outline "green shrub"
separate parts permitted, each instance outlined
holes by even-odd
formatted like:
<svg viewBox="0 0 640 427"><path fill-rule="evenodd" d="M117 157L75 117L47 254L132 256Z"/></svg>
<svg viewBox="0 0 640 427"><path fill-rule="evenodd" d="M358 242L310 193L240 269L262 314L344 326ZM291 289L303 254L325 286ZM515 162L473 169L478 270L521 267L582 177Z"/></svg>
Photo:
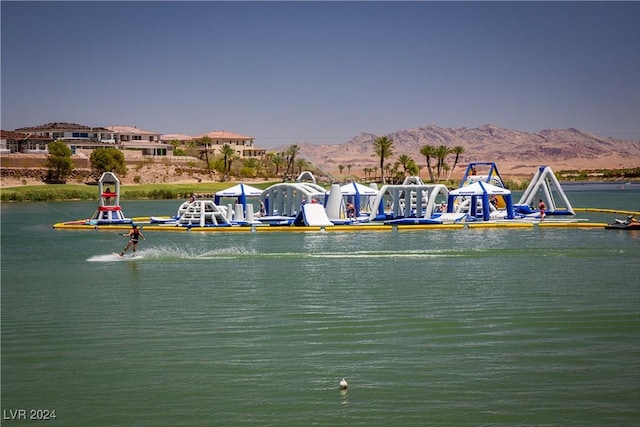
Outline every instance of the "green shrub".
<svg viewBox="0 0 640 427"><path fill-rule="evenodd" d="M172 189L165 188L161 188L159 189L151 190L148 194L148 198L155 199L176 199L179 193L176 191Z"/></svg>
<svg viewBox="0 0 640 427"><path fill-rule="evenodd" d="M94 186L70 184L25 186L5 188L0 191L0 201L5 202L50 201L77 200L98 200L98 187ZM186 198L193 193L213 193L228 187L229 183L204 183L200 184L143 184L135 186L121 186L121 201L126 200L159 199L167 199ZM254 185L260 188L265 188L273 183L262 183Z"/></svg>

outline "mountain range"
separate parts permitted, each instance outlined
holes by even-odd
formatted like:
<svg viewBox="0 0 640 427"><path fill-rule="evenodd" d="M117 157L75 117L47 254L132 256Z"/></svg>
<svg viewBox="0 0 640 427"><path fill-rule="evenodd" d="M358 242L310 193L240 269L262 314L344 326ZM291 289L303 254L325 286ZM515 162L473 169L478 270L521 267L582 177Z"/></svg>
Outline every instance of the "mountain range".
<svg viewBox="0 0 640 427"><path fill-rule="evenodd" d="M529 133L488 124L477 128L444 128L432 125L393 132L385 136L393 140L393 155L387 162L394 163L400 154L410 155L420 167L426 166L426 158L420 154L420 148L425 145L454 147L462 146L465 150L459 159L455 172L461 173L468 162L495 162L501 171L516 175L532 175L538 166L549 165L553 170L588 169L614 169L640 167L640 142L596 136L574 128L545 130L535 133ZM334 174L338 172L341 164L345 174L348 168L352 174L363 175L362 169L379 167L379 157L374 154L373 141L381 135L362 133L345 143L329 145L299 144L299 156L313 163L325 171ZM454 159L451 155L450 166Z"/></svg>

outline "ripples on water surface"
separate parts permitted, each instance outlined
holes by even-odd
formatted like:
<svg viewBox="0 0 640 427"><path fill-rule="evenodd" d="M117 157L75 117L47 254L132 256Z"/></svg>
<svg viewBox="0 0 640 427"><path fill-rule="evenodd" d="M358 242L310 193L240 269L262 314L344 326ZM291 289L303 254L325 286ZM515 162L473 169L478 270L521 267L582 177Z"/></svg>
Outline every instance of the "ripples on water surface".
<svg viewBox="0 0 640 427"><path fill-rule="evenodd" d="M57 419L47 425L203 425L638 425L640 414L640 233L571 229L455 230L365 233L148 233L137 258L121 260L111 255L126 243L117 233L50 230L63 211L78 219L93 211L92 204L2 205L2 409L56 409ZM351 384L346 395L337 390L342 376Z"/></svg>

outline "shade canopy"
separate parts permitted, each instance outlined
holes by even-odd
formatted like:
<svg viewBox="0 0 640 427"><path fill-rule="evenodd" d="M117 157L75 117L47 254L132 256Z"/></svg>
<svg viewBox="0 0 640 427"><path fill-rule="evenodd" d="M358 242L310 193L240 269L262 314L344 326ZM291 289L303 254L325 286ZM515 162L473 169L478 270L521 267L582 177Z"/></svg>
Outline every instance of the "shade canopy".
<svg viewBox="0 0 640 427"><path fill-rule="evenodd" d="M237 197L241 196L252 197L257 197L261 195L263 190L241 183L231 187L217 192L214 194L218 197Z"/></svg>
<svg viewBox="0 0 640 427"><path fill-rule="evenodd" d="M247 213L247 197L258 197L262 195L263 190L241 183L232 187L216 192L214 200L216 205L219 204L222 197L238 197L238 204L242 205L242 209L246 217Z"/></svg>
<svg viewBox="0 0 640 427"><path fill-rule="evenodd" d="M362 197L367 198L363 200L371 200L371 197L377 196L378 190L355 182L351 182L340 187L342 196L346 196L350 199L352 198L356 212L355 213L356 217L360 215L360 211L362 199Z"/></svg>
<svg viewBox="0 0 640 427"><path fill-rule="evenodd" d="M340 187L341 191L344 196L353 196L357 194L364 196L369 196L367 195L374 196L378 194L378 190L372 188L355 182L351 182Z"/></svg>
<svg viewBox="0 0 640 427"><path fill-rule="evenodd" d="M509 195L512 193L508 189L501 187L496 186L483 182L478 181L474 183L467 186L450 191L449 194L451 196L481 196L486 194L489 195Z"/></svg>
<svg viewBox="0 0 640 427"><path fill-rule="evenodd" d="M510 190L480 181L478 181L464 187L449 191L447 213L453 212L454 200L457 197L470 197L469 208L469 216L476 216L477 208L477 202L479 196L482 207L482 216L485 221L490 220L490 203L489 196L502 196L506 204L506 219L514 219L513 206Z"/></svg>

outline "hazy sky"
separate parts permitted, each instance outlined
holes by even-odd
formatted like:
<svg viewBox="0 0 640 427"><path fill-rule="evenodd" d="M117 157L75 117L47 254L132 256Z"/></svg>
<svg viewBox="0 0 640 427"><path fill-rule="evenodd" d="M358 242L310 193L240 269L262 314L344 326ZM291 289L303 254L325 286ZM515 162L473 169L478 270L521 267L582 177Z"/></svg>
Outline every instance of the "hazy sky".
<svg viewBox="0 0 640 427"><path fill-rule="evenodd" d="M256 137L256 145L264 147L297 143L343 143L362 132L382 134L431 124L444 127L476 127L488 123L528 132L573 127L599 135L640 140L640 2L149 2L1 2L1 127L6 130L58 121L72 122L90 126L131 125L158 132L194 135L220 129Z"/></svg>

